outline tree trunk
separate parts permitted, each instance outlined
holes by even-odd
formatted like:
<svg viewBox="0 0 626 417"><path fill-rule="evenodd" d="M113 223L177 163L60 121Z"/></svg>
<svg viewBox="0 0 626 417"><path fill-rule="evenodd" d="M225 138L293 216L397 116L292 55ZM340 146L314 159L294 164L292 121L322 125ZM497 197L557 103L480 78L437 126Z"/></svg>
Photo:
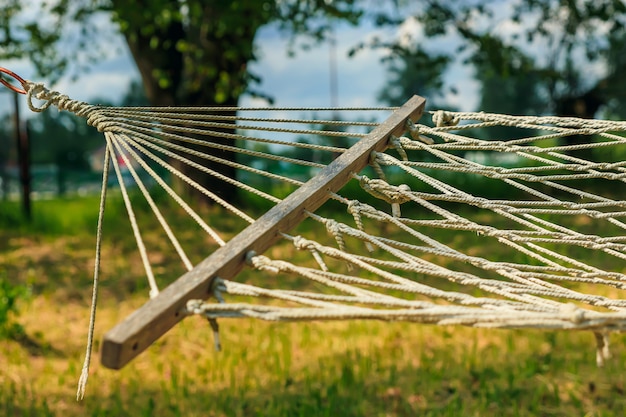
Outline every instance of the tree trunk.
<svg viewBox="0 0 626 417"><path fill-rule="evenodd" d="M157 23L153 21L143 21L144 15L135 13L137 9L155 7L147 0L134 0L132 7L120 0L114 0L114 6L124 34L141 76L148 100L155 106L237 106L240 96L246 89L250 77L247 71L247 63L254 59L253 46L254 37L259 26L266 23L264 15L257 10L263 3L252 2L242 9L243 3L235 3L216 1L199 2L203 8L201 13L189 14L186 21L173 19L165 23ZM211 192L230 202L237 197L237 188L232 185L174 160L173 165ZM230 178L236 178L236 171L233 167L196 157L188 157L193 161ZM207 152L226 161L235 161L235 152L218 150L201 146L191 146L198 151ZM184 196L212 204L211 199L185 185ZM180 6L178 0L166 0L158 7L178 13ZM221 144L235 145L234 141L226 138L201 136L197 138ZM224 30L234 25L238 25L236 30ZM175 188L180 192L183 186L179 183Z"/></svg>
<svg viewBox="0 0 626 417"><path fill-rule="evenodd" d="M172 161L172 165L194 181L224 200L234 204L237 200L237 187L214 176L182 163L178 161ZM237 173L234 167L188 154L182 155L192 161L209 169L230 178L236 179ZM179 143L187 148L204 153L209 153L213 156L226 161L235 161L236 157L236 152L187 143ZM197 202L204 203L209 205L215 202L196 189L189 186L181 181L177 181L174 185L176 192L181 192L189 199ZM220 137L200 136L194 136L194 138L209 141L216 144L235 145L234 141L230 139ZM233 133L232 129L214 129L212 130L228 133ZM220 112L220 115L234 116L236 112ZM231 105L236 107L236 103Z"/></svg>
<svg viewBox="0 0 626 417"><path fill-rule="evenodd" d="M583 94L575 96L570 96L564 97L557 101L557 113L559 116L583 118L588 119L594 118L597 112L602 105L606 104L606 100L602 91L602 81L597 86ZM565 145L579 145L588 143L592 138L587 135L575 135L564 138ZM586 160L593 161L593 155L592 149L569 150L568 154Z"/></svg>

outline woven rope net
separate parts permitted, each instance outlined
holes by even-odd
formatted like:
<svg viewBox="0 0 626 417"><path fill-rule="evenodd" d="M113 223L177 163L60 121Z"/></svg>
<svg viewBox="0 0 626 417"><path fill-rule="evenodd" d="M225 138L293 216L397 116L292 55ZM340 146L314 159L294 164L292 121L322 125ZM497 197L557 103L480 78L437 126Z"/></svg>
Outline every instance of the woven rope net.
<svg viewBox="0 0 626 417"><path fill-rule="evenodd" d="M434 112L417 123L407 120L405 134L387 137L387 150L368 154L368 167L350 175L345 186L327 193L327 202L314 212L304 210L307 218L290 230L275 230L281 241L264 253L248 252L246 281L213 276L208 299L187 299L183 313L207 316L215 331L220 318L251 318L276 321L358 319L399 320L430 324L504 328L577 329L593 331L597 336L599 365L608 357L607 332L626 330L626 222L626 143L624 122L548 117L527 117L480 113ZM199 261L188 255L178 234L201 233L190 241L203 245L207 255L223 246L261 215L249 205L238 206L201 187L188 173L193 169L239 188L242 199L255 200L254 208L275 206L322 171L333 160L376 128L394 109L115 108L93 106L72 100L36 84L29 84L30 107L39 111L51 105L76 113L103 132L106 145L105 168L117 177L153 297L158 296L160 276L151 265L150 250L133 207L139 202L150 207L184 270L193 271ZM172 178L185 182L221 206L220 215L205 217L171 187ZM189 216L193 227L178 231L152 196L155 192L174 203L176 217ZM230 179L206 163L235 168L238 177ZM238 154L234 161L219 156L226 151ZM44 100L42 107L32 103L33 97ZM142 198L128 198L130 192Z"/></svg>

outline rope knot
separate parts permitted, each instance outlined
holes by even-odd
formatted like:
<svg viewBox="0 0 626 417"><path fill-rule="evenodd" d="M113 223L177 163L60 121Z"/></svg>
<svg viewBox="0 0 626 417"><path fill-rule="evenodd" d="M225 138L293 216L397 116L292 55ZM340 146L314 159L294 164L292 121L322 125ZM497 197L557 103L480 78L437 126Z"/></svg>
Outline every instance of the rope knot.
<svg viewBox="0 0 626 417"><path fill-rule="evenodd" d="M356 214L360 213L362 203L358 200L350 200L347 205L347 211L351 214L358 213Z"/></svg>
<svg viewBox="0 0 626 417"><path fill-rule="evenodd" d="M582 323L585 319L585 310L581 309L574 304L570 303L566 303L560 307L560 311L563 315L568 316L568 319L574 323L578 324Z"/></svg>
<svg viewBox="0 0 626 417"><path fill-rule="evenodd" d="M324 223L328 232L334 237L337 243L340 250L345 252L345 243L339 222L332 219L325 219Z"/></svg>
<svg viewBox="0 0 626 417"><path fill-rule="evenodd" d="M83 115L86 119L87 124L94 127L100 132L105 132L106 128L114 124L114 123L105 116L96 111L88 111L90 110L94 110L97 108L94 106L90 106L90 108L85 108L80 112L75 113L78 115Z"/></svg>
<svg viewBox="0 0 626 417"><path fill-rule="evenodd" d="M34 112L43 112L53 104L49 97L49 92L43 83L30 83L30 82L25 85L27 92L27 103L30 110ZM35 106L33 102L33 98L46 101L39 107Z"/></svg>
<svg viewBox="0 0 626 417"><path fill-rule="evenodd" d="M406 123L410 135L413 140L418 141L419 141L428 145L430 145L434 144L434 140L432 138L424 136L420 134L420 127L419 125L415 125L409 118Z"/></svg>
<svg viewBox="0 0 626 417"><path fill-rule="evenodd" d="M371 183L372 179L371 181L368 176L363 175L359 177L359 183L362 189L363 189L370 194L374 192L374 191L370 183ZM356 207L356 203L354 206Z"/></svg>
<svg viewBox="0 0 626 417"><path fill-rule="evenodd" d="M251 258L251 262L253 266L257 269L267 271L276 274L280 272L280 270L274 263L271 259L262 255L258 255Z"/></svg>
<svg viewBox="0 0 626 417"><path fill-rule="evenodd" d="M340 224L336 221L332 219L326 219L324 223L328 232L335 237L342 251L344 247L343 242L342 233L340 228Z"/></svg>
<svg viewBox="0 0 626 417"><path fill-rule="evenodd" d="M460 117L453 113L442 110L438 110L433 113L432 118L433 123L438 127L449 127L458 125L460 121Z"/></svg>
<svg viewBox="0 0 626 417"><path fill-rule="evenodd" d="M301 236L294 236L292 242L295 248L299 250L308 250L315 249L315 242L312 241Z"/></svg>
<svg viewBox="0 0 626 417"><path fill-rule="evenodd" d="M411 190L407 184L402 184L396 187L390 187L391 189L389 192L389 197L392 202L392 213L394 217L401 217L400 205L411 200L408 194Z"/></svg>
<svg viewBox="0 0 626 417"><path fill-rule="evenodd" d="M393 186L382 180L377 179L371 180L365 176L360 177L360 183L362 188L371 195L383 200L392 205L392 214L396 217L400 217L400 205L411 200L409 193L411 190L409 186L405 184L402 184L398 186Z"/></svg>
<svg viewBox="0 0 626 417"><path fill-rule="evenodd" d="M340 251L346 252L346 245L343 236L340 223L332 219L325 219L324 223L326 226L327 230L335 239L337 244ZM348 271L353 271L353 265L349 262L347 264Z"/></svg>
<svg viewBox="0 0 626 417"><path fill-rule="evenodd" d="M299 250L306 250L310 251L312 255L320 267L324 272L329 270L326 264L322 258L320 253L318 249L319 245L315 242L307 239L301 236L295 236L292 241L295 248Z"/></svg>
<svg viewBox="0 0 626 417"><path fill-rule="evenodd" d="M357 200L351 200L347 206L347 210L353 217L358 229L361 231L364 231L364 226L361 215L361 212L364 211L364 204ZM375 249L371 243L366 241L365 244L366 248L371 254Z"/></svg>
<svg viewBox="0 0 626 417"><path fill-rule="evenodd" d="M222 349L219 331L219 325L215 317L210 317L210 308L211 304L209 304L205 301L200 299L192 299L187 301L184 311L186 314L193 315L203 315L208 321L213 333L214 339L214 346L215 350L219 352ZM221 303L225 302L220 297L219 302Z"/></svg>
<svg viewBox="0 0 626 417"><path fill-rule="evenodd" d="M204 313L204 309L203 307L205 303L205 301L200 299L192 299L187 301L185 308L185 312L190 315L199 315Z"/></svg>
<svg viewBox="0 0 626 417"><path fill-rule="evenodd" d="M347 211L352 215L359 230L363 231L363 224L361 216L362 204L359 200L352 200L348 202L347 207Z"/></svg>
<svg viewBox="0 0 626 417"><path fill-rule="evenodd" d="M378 152L374 151L373 150L370 154L369 161L370 164L376 173L380 178L385 179L386 177L384 172L381 166L379 161Z"/></svg>
<svg viewBox="0 0 626 417"><path fill-rule="evenodd" d="M354 216L355 215L361 216L363 214L370 218L375 219L382 221L383 217L381 217L379 211L373 207L365 203L361 202L357 200L353 200L348 203L348 212Z"/></svg>
<svg viewBox="0 0 626 417"><path fill-rule="evenodd" d="M378 191L386 197L386 201L392 204L401 204L410 201L410 197L405 194L410 191L410 187L406 184L402 184L398 186L394 186L386 183L379 183L374 186L380 190Z"/></svg>
<svg viewBox="0 0 626 417"><path fill-rule="evenodd" d="M59 110L65 110L76 114L82 116L85 110L94 107L86 103L70 99L69 96L47 89L43 83L30 83L30 82L25 85L27 92L27 102L30 110L34 112L42 112L49 108L52 105L57 106ZM33 99L45 101L41 106L37 106L33 103Z"/></svg>
<svg viewBox="0 0 626 417"><path fill-rule="evenodd" d="M27 92L27 103L30 110L34 112L42 112L49 108L51 105L55 105L58 109L68 111L80 117L84 117L88 125L95 127L99 131L103 133L113 122L96 110L100 107L83 102L71 99L69 96L47 89L43 83L35 83L29 82L25 85ZM45 102L39 106L35 105L33 99L41 100Z"/></svg>
<svg viewBox="0 0 626 417"><path fill-rule="evenodd" d="M409 161L408 156L405 149L404 148L400 139L401 138L399 138L395 136L393 134L389 140L389 145L395 149L398 153L399 154L403 161Z"/></svg>

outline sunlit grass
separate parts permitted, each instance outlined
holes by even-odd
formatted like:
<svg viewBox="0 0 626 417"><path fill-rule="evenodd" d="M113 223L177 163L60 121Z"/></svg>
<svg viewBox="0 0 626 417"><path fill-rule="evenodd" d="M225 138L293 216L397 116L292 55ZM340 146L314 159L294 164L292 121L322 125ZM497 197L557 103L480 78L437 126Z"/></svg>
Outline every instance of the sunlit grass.
<svg viewBox="0 0 626 417"><path fill-rule="evenodd" d="M86 340L97 199L69 200L36 203L33 224L19 223L0 229L0 265L9 281L32 286L33 298L22 306L18 319L26 333L25 337L0 341L0 415L14 416L326 416L474 416L493 415L512 416L561 415L618 416L626 414L626 385L624 336L612 335L613 357L606 368L596 368L594 336L587 332L506 331L364 321L276 324L250 320L220 320L222 352L213 350L213 335L205 319L187 318L120 372L102 368L95 357L85 400L78 404L74 398ZM104 333L146 301L148 290L128 226L121 215L122 205L109 204L108 233L103 250L103 281L98 313L96 351ZM164 250L156 266L172 280L181 269ZM277 247L273 255L291 258L298 255L293 248ZM193 247L191 256L200 257L210 243L201 241ZM226 225L236 231L240 224Z"/></svg>
<svg viewBox="0 0 626 417"><path fill-rule="evenodd" d="M192 415L238 416L259 415L484 415L623 415L626 403L623 393L625 388L623 338L614 337L616 355L607 369L598 369L595 364L592 336L586 333L553 333L534 331L495 331L460 328L439 328L398 323L358 322L289 324L271 324L249 320L221 322L224 351L214 352L211 331L202 319L187 319L122 371L114 372L94 364L85 402L75 403L73 396L80 367L88 307L81 302L52 307L52 300L41 297L32 303L23 317L23 323L42 346L36 351L29 351L17 342L0 342L3 364L0 411L8 415ZM101 305L98 328L99 334L140 304L137 299L115 304L109 300Z"/></svg>

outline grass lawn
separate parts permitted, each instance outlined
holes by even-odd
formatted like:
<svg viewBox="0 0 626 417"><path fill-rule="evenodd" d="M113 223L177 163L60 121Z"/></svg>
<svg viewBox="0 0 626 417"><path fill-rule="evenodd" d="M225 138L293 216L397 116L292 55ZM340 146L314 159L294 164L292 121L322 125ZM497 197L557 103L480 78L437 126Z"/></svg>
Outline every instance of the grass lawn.
<svg viewBox="0 0 626 417"><path fill-rule="evenodd" d="M0 341L0 415L13 416L328 416L489 416L626 416L626 352L623 335L612 335L613 357L606 368L596 368L594 336L587 332L559 332L492 330L359 321L345 322L276 324L250 320L220 320L223 351L214 352L212 334L207 322L197 317L186 319L120 372L102 368L95 356L84 402L74 400L86 339L93 255L96 200L37 202L32 226L23 225L9 208L0 210L0 278L15 284L30 285L32 295L19 304L20 314L17 318L25 333ZM103 280L96 330L97 339L146 300L148 290L127 225L115 224L116 206L112 204L103 253ZM165 255L157 267L170 271L170 260Z"/></svg>

